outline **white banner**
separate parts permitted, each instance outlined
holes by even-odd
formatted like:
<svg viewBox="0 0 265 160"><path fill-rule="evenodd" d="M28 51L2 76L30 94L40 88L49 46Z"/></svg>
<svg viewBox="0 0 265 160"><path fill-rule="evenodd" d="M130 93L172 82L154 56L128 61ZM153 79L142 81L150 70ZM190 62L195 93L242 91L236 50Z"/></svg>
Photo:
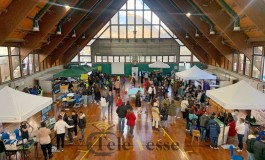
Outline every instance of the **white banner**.
<svg viewBox="0 0 265 160"><path fill-rule="evenodd" d="M132 67L132 77L134 77L137 82L138 80L138 67Z"/></svg>

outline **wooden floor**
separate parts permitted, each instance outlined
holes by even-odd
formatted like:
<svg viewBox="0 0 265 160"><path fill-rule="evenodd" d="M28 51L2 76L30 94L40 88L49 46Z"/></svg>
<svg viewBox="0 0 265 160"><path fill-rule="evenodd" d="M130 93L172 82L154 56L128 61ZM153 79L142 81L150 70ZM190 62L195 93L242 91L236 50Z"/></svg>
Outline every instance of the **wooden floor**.
<svg viewBox="0 0 265 160"><path fill-rule="evenodd" d="M191 145L191 136L185 130L185 121L181 118L177 119L175 125L168 124L167 130L161 129L157 131L152 130L151 115L149 105L145 104L142 115L137 117L136 125L134 131L134 138L127 136L127 126L125 127L125 131L123 135L118 134L117 128L118 118L115 112L116 108L115 105L113 115L107 115L107 119L103 122L101 114L101 109L95 103L82 108L82 109L86 115L87 125L85 131L86 141L81 143L76 138L73 145L67 145L68 141L65 141L66 145L63 152L55 153L53 159L58 160L105 160L110 159L117 160L115 159L142 160L152 159L171 160L230 160L230 155L229 150L225 150L221 148L217 150L210 149L209 142L201 142L198 144L197 138ZM30 121L31 124L35 126L39 126L40 117L36 114ZM43 158L42 153L39 149L39 160ZM244 150L240 155L244 156L246 160L246 151ZM80 133L78 129L78 138L80 138ZM55 139L52 144L56 144ZM135 114L136 112L136 108L134 108ZM145 112L147 109L147 115ZM33 157L28 159L34 159Z"/></svg>

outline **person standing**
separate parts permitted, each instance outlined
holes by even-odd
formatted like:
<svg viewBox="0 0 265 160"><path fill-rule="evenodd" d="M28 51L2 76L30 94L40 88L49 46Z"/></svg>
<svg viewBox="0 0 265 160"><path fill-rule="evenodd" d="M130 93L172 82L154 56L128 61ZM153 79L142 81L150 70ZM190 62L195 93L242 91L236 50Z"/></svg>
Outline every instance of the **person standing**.
<svg viewBox="0 0 265 160"><path fill-rule="evenodd" d="M163 128L166 128L167 127L168 113L168 107L166 107L162 105L160 108L159 113L160 111L160 117L161 123Z"/></svg>
<svg viewBox="0 0 265 160"><path fill-rule="evenodd" d="M141 100L141 92L139 89L136 95L135 101L135 105L137 108L137 114L141 114L142 113Z"/></svg>
<svg viewBox="0 0 265 160"><path fill-rule="evenodd" d="M6 153L6 149L4 144L1 138L0 141L0 160L6 160L7 159L6 155L5 151Z"/></svg>
<svg viewBox="0 0 265 160"><path fill-rule="evenodd" d="M63 122L63 118L60 114L58 117L58 121L56 122L54 126L54 130L56 133L57 149L58 152L60 152L60 140L61 142L61 147L62 147L61 151L63 151L64 146L65 134L66 128L72 128L75 126L69 126L64 120Z"/></svg>
<svg viewBox="0 0 265 160"><path fill-rule="evenodd" d="M111 113L112 115L113 107L114 97L111 91L109 91L109 93L106 98L106 100L108 104L108 113L110 114Z"/></svg>
<svg viewBox="0 0 265 160"><path fill-rule="evenodd" d="M136 119L136 117L134 113L132 108L130 108L129 111L128 113L127 111L126 118L128 122L129 130L129 135L133 137L134 136L133 133L134 128Z"/></svg>
<svg viewBox="0 0 265 160"><path fill-rule="evenodd" d="M175 124L176 122L175 123L176 109L177 107L174 100L171 100L171 104L169 106L168 111L168 115L169 115L171 120L171 124Z"/></svg>
<svg viewBox="0 0 265 160"><path fill-rule="evenodd" d="M156 94L156 90L153 84L150 88L149 86L148 92L149 96L149 100L150 104L151 102L154 98L154 97Z"/></svg>
<svg viewBox="0 0 265 160"><path fill-rule="evenodd" d="M47 149L48 151L49 158L50 160L53 156L53 155L51 151L52 147L50 133L51 135L51 130L46 127L46 123L42 122L41 125L41 129L40 127L38 131L37 132L36 137L38 142L41 146L41 147L45 160L47 160Z"/></svg>
<svg viewBox="0 0 265 160"><path fill-rule="evenodd" d="M152 117L153 121L152 126L154 129L159 130L158 127L158 123L160 119L160 115L158 106L158 102L155 102L152 108Z"/></svg>
<svg viewBox="0 0 265 160"><path fill-rule="evenodd" d="M203 115L199 118L200 126L200 135L201 133L200 138L201 141L205 141L206 139L205 140L206 136L207 126L209 119L209 118L206 111L204 111Z"/></svg>
<svg viewBox="0 0 265 160"><path fill-rule="evenodd" d="M69 140L68 144L73 144L74 140L73 142L73 137L72 132L74 131L74 127L72 128L68 128L68 134ZM70 126L74 126L74 121L70 115L68 118L67 124Z"/></svg>
<svg viewBox="0 0 265 160"><path fill-rule="evenodd" d="M72 118L74 122L74 128L73 129L75 134L73 138L77 138L77 128L78 122L77 118L78 120L78 115L77 115L75 110L72 110Z"/></svg>
<svg viewBox="0 0 265 160"><path fill-rule="evenodd" d="M28 132L29 128L31 128L33 132L33 128L27 121L23 121L22 123L21 121L21 125L20 128L22 140L25 139L27 139L28 141L29 137L29 130Z"/></svg>
<svg viewBox="0 0 265 160"><path fill-rule="evenodd" d="M264 160L265 158L265 135L262 136L260 141L256 141L254 144L254 149L253 147L254 151L254 156L255 160Z"/></svg>
<svg viewBox="0 0 265 160"><path fill-rule="evenodd" d="M217 146L218 142L218 137L220 133L220 128L216 121L215 122L213 114L210 118L207 128L209 130L210 134L210 148L217 149L219 148Z"/></svg>
<svg viewBox="0 0 265 160"><path fill-rule="evenodd" d="M253 134L248 135L248 138L246 142L247 146L247 147L246 151L247 149L248 160L255 160L254 155L254 145L256 141L256 137L260 134L259 133L256 129L253 133Z"/></svg>
<svg viewBox="0 0 265 160"><path fill-rule="evenodd" d="M86 120L85 115L82 110L81 112L80 110L78 120L78 125L81 131L81 138L79 139L81 142L84 141L85 137L84 139L84 130L86 127Z"/></svg>
<svg viewBox="0 0 265 160"><path fill-rule="evenodd" d="M185 112L188 107L189 104L187 98L185 98L185 99L181 101L181 110L183 118L184 119L186 119L186 113Z"/></svg>
<svg viewBox="0 0 265 160"><path fill-rule="evenodd" d="M197 124L198 116L196 115L194 110L192 107L189 111L188 117L189 123L190 134L192 134L192 132L195 128L196 130Z"/></svg>
<svg viewBox="0 0 265 160"><path fill-rule="evenodd" d="M122 135L124 132L124 128L125 118L127 113L127 109L125 105L123 104L116 109L116 113L118 114L118 125L119 131Z"/></svg>
<svg viewBox="0 0 265 160"><path fill-rule="evenodd" d="M115 90L117 95L120 95L120 83L119 79L117 79L114 85L115 86Z"/></svg>
<svg viewBox="0 0 265 160"><path fill-rule="evenodd" d="M240 118L236 124L236 128L239 145L238 143L239 150L238 148L237 152L242 152L243 146L243 139L245 131L245 126L244 119L242 118Z"/></svg>
<svg viewBox="0 0 265 160"><path fill-rule="evenodd" d="M102 95L100 103L101 107L102 115L104 121L106 118L105 111L106 113L107 103L106 98L103 96Z"/></svg>

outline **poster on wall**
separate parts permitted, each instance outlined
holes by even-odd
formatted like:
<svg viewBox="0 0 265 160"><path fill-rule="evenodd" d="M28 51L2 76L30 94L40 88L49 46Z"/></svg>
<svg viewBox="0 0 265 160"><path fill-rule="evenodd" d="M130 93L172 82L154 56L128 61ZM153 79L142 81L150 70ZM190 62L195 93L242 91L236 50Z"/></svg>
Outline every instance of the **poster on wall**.
<svg viewBox="0 0 265 160"><path fill-rule="evenodd" d="M256 110L251 110L251 115L255 117L255 119L259 122L263 122L264 124L265 120L265 110L258 110L254 109Z"/></svg>
<svg viewBox="0 0 265 160"><path fill-rule="evenodd" d="M138 81L138 67L132 67L132 76L136 79L134 80Z"/></svg>

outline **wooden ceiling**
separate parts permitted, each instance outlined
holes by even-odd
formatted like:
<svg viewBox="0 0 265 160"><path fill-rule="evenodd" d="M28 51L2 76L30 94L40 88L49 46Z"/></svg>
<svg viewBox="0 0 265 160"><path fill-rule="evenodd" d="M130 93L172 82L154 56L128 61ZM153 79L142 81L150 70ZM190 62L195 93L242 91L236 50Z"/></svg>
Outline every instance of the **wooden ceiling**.
<svg viewBox="0 0 265 160"><path fill-rule="evenodd" d="M27 0L27 2L20 0L0 0L0 21L2 22L0 28L0 45L18 45L21 49L21 59L24 59L30 52L39 51L41 63L47 63L51 66L58 62L56 65L68 63L97 33L111 18L121 7L127 0L43 0ZM210 64L216 63L220 66L225 67L225 63L230 62L230 67L232 60L232 53L237 52L243 53L250 59L252 59L253 46L261 45L265 44L265 0L143 0L165 23L201 61ZM232 9L240 19L240 31L233 31L235 17L231 13ZM38 22L40 31L32 31L34 18L37 14L39 17ZM57 26L64 17L68 17L62 26L62 34L57 36ZM213 23L216 34L211 36L209 21ZM199 31L200 37L195 36L196 28ZM75 28L76 33L76 37L71 36ZM44 7L48 7L41 15L40 13ZM190 18L185 15L187 12L191 13ZM83 34L87 35L85 39L81 38ZM223 2L227 4L228 7L224 7ZM190 38L184 38L187 33ZM63 7L66 5L73 8Z"/></svg>

